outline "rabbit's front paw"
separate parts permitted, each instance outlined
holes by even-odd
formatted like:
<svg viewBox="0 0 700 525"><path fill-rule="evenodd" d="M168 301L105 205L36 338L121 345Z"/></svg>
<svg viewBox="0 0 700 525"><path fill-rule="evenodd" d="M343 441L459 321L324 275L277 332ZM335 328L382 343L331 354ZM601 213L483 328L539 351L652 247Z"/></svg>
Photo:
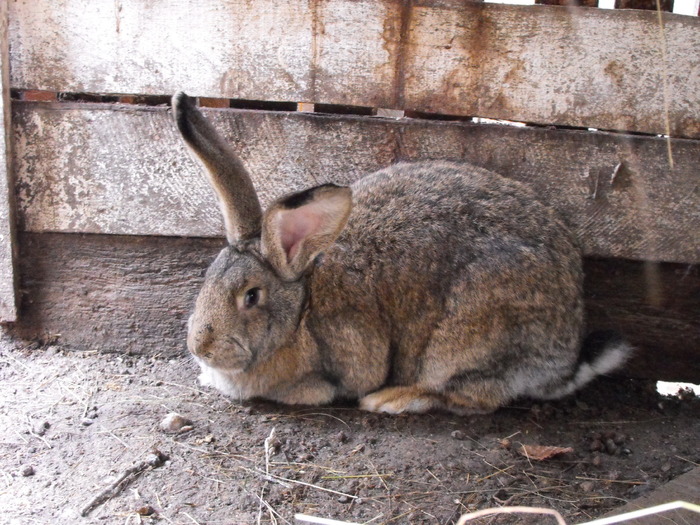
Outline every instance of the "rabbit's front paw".
<svg viewBox="0 0 700 525"><path fill-rule="evenodd" d="M359 403L361 409L369 411L393 414L397 414L405 412L420 413L445 407L445 402L441 395L427 392L415 387L388 387L368 395L362 398Z"/></svg>
<svg viewBox="0 0 700 525"><path fill-rule="evenodd" d="M314 376L310 376L289 388L271 397L277 401L292 405L322 405L331 403L335 399L336 393L336 388L329 383L318 377Z"/></svg>

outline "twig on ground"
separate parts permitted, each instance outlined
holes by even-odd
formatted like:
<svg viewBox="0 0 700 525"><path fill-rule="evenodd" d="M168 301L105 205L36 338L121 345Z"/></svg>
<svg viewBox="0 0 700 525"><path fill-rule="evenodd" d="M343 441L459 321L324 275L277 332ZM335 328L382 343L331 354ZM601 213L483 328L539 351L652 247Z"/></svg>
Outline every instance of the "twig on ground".
<svg viewBox="0 0 700 525"><path fill-rule="evenodd" d="M263 497L264 493L264 488L262 492L261 490L261 495L252 494L260 500L261 505L264 505L267 509L270 515L270 519L273 525L277 525L277 517L286 523L289 524L291 523L287 520L276 511L274 509L267 501L265 501ZM260 523L261 515L259 515L258 519L258 523Z"/></svg>
<svg viewBox="0 0 700 525"><path fill-rule="evenodd" d="M200 523L194 518L189 514L188 513L183 511L183 514L188 518L196 525L200 525Z"/></svg>
<svg viewBox="0 0 700 525"><path fill-rule="evenodd" d="M249 469L241 466L239 468L252 473L256 473L262 476L264 480L277 483L287 488L290 488L290 484L294 484L304 486L325 492L331 493L340 496L344 496L352 500L358 499L358 497L353 495L305 482L297 480L286 478L272 474L267 474L257 469Z"/></svg>
<svg viewBox="0 0 700 525"><path fill-rule="evenodd" d="M268 436L264 441L265 463L265 472L269 477L270 463L270 457L274 451L275 445L274 447L275 431L276 427L273 427Z"/></svg>
<svg viewBox="0 0 700 525"><path fill-rule="evenodd" d="M301 514L295 514L295 520L305 523L309 523L319 525L360 525L358 524L349 522L339 521L331 519L312 516Z"/></svg>
<svg viewBox="0 0 700 525"><path fill-rule="evenodd" d="M106 426L100 424L101 432L101 433L105 433L109 435L115 439L127 449L129 449L130 448L127 443L109 429L105 427Z"/></svg>
<svg viewBox="0 0 700 525"><path fill-rule="evenodd" d="M348 428L350 428L350 425L339 417L327 413L321 412L299 412L291 416L293 417L297 417L301 419L305 419L309 416L322 416L330 418L336 420L344 425Z"/></svg>
<svg viewBox="0 0 700 525"><path fill-rule="evenodd" d="M31 430L30 429L29 434L29 435L40 440L45 444L48 449L52 449L53 448L51 444L49 443L47 439Z"/></svg>
<svg viewBox="0 0 700 525"><path fill-rule="evenodd" d="M646 485L649 483L645 481L629 480L619 480L599 478L595 478L580 476L576 476L576 479L587 481L596 481L608 483L618 483L632 485Z"/></svg>
<svg viewBox="0 0 700 525"><path fill-rule="evenodd" d="M120 474L118 478L89 502L80 512L81 517L85 517L96 508L120 493L141 474L148 470L162 466L168 457L159 451L155 450L146 459L127 469Z"/></svg>
<svg viewBox="0 0 700 525"><path fill-rule="evenodd" d="M328 480L355 479L370 478L383 478L392 477L394 474L360 474L356 475L334 475L322 476L321 479Z"/></svg>
<svg viewBox="0 0 700 525"><path fill-rule="evenodd" d="M489 463L485 461L483 462L485 463L496 470L495 472L479 479L475 480L475 482L479 483L484 481L496 475L505 473L506 474L512 477L515 477L510 474L511 473L506 472L515 466L516 465L511 465L507 467L504 469L500 469Z"/></svg>
<svg viewBox="0 0 700 525"><path fill-rule="evenodd" d="M700 467L700 464L691 460L678 455L674 455L676 458L689 463L697 467Z"/></svg>

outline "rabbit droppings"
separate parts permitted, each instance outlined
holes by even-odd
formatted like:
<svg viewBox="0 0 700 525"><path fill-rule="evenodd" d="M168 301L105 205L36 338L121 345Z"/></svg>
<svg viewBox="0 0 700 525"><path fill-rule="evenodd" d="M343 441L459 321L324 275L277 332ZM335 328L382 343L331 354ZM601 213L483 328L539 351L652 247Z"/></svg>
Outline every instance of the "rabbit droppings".
<svg viewBox="0 0 700 525"><path fill-rule="evenodd" d="M439 162L398 164L362 178L347 188L328 183L280 198L263 212L247 171L240 160L183 92L173 96L173 114L183 139L202 165L222 209L228 243L209 268L189 322L187 346L201 367L200 381L238 399L264 398L290 404L324 405L338 399L359 399L361 409L392 413L445 409L461 414L489 412L520 396L550 400L569 394L596 376L620 366L630 354L629 345L614 337L582 351L583 311L581 254L575 239L553 210L542 204L526 186L470 164Z"/></svg>

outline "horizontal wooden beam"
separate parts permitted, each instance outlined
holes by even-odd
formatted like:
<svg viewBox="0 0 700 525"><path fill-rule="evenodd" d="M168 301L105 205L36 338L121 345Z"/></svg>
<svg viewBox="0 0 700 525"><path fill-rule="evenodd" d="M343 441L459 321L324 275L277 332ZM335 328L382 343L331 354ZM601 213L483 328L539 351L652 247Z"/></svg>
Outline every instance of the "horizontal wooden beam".
<svg viewBox="0 0 700 525"><path fill-rule="evenodd" d="M535 123L700 137L700 114L697 51L700 47L699 18L662 13L662 26L655 12L544 6L514 6L447 0L362 0L270 0L251 2L244 0L123 1L110 3L81 0L35 0L10 3L12 66L12 87L20 89L79 92L165 95L182 89L203 97L340 104L496 118Z"/></svg>
<svg viewBox="0 0 700 525"><path fill-rule="evenodd" d="M586 256L700 263L700 192L696 170L700 162L700 140L671 140L675 166L669 166L665 139L617 134L453 122L254 111L207 109L206 114L235 146L251 172L264 205L285 192L327 182L348 184L365 174L400 160L441 159L465 160L534 186L541 199L560 209L580 237ZM137 108L119 105L18 102L14 104L16 191L21 229L30 232L60 232L209 237L224 235L216 201L203 176L184 148L167 108Z"/></svg>
<svg viewBox="0 0 700 525"><path fill-rule="evenodd" d="M15 329L18 336L66 343L79 348L168 356L185 355L186 323L207 266L224 243L223 239L194 239L122 236L51 234L26 234L20 234L22 290L25 294L20 320ZM640 262L592 259L585 262L585 291L589 330L613 328L622 331L637 349L634 357L621 373L629 376L668 380L700 382L700 362L696 357L700 344L700 267L664 263L652 267Z"/></svg>

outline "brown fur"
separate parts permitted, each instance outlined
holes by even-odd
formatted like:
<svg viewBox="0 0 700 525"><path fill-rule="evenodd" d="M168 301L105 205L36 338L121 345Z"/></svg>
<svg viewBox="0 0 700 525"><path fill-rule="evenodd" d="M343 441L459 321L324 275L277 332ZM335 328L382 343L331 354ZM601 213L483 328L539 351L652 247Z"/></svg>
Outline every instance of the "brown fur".
<svg viewBox="0 0 700 525"><path fill-rule="evenodd" d="M359 399L362 409L395 413L445 409L460 413L488 412L521 395L549 398L568 393L594 376L620 364L627 352L623 349L604 365L592 361L583 375L579 355L583 326L581 255L574 238L553 210L541 204L526 186L466 163L428 162L396 165L358 180L349 190L329 184L285 197L274 203L262 216L260 236L233 242L225 248L209 270L191 320L187 345L202 367L202 380L238 398L263 397L290 404L324 404L339 398ZM226 165L222 159L206 159L211 128L206 128L188 143L204 165ZM181 93L173 99L177 122L198 123L204 119ZM236 209L236 195L219 196ZM213 183L214 188L235 187L236 183ZM246 308L246 296L258 302ZM248 202L241 209L257 207ZM248 177L238 169L236 177Z"/></svg>

